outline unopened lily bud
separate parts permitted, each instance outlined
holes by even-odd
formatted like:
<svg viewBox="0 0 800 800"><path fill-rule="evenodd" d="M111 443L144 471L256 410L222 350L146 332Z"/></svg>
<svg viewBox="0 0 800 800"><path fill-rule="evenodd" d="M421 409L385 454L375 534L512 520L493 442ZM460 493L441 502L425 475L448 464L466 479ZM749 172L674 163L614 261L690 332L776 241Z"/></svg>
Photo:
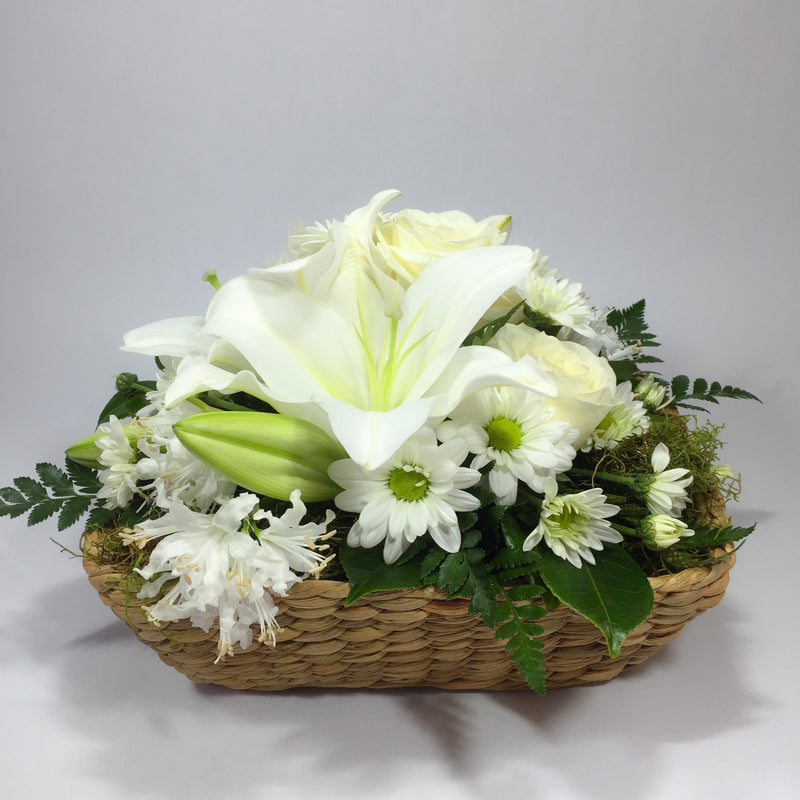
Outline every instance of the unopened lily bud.
<svg viewBox="0 0 800 800"><path fill-rule="evenodd" d="M95 469L102 467L98 460L102 450L97 446L97 441L100 437L108 435L107 432L100 430L91 435L84 438L67 448L65 452L66 457L77 463ZM135 429L133 423L129 423L123 426L128 439L131 445L135 447L138 437L137 432L138 428Z"/></svg>
<svg viewBox="0 0 800 800"><path fill-rule="evenodd" d="M280 414L256 412L220 411L194 415L179 421L172 427L178 438L191 453L245 489L277 499L289 500L293 490L299 489L305 502L313 502L331 499L342 490L327 475L331 463L346 456L344 450L321 429L303 420Z"/></svg>

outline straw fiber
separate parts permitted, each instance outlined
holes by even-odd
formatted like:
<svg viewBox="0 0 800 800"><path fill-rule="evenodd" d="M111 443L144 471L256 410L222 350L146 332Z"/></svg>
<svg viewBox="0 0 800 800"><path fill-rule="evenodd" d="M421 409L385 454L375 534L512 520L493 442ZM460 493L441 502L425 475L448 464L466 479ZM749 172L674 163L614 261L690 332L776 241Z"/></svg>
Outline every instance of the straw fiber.
<svg viewBox="0 0 800 800"><path fill-rule="evenodd" d="M299 687L338 688L390 688L423 686L467 690L501 690L526 688L501 640L474 615L467 613L468 600L447 600L444 593L431 588L374 593L345 608L348 584L341 582L308 579L292 588L287 598L279 598L277 647L255 643L250 648L216 664L218 630L214 626L207 633L183 621L157 628L146 620L139 600L123 591L125 576L116 566L100 565L85 555L84 568L103 602L167 663L195 682L215 684L242 690L276 691ZM603 636L591 623L563 605L538 621L543 627L548 689L610 680L629 667L640 664L681 633L685 623L721 601L735 557L733 553L709 566L690 568L679 573L650 579L656 599L652 615L625 640L619 658L609 658Z"/></svg>

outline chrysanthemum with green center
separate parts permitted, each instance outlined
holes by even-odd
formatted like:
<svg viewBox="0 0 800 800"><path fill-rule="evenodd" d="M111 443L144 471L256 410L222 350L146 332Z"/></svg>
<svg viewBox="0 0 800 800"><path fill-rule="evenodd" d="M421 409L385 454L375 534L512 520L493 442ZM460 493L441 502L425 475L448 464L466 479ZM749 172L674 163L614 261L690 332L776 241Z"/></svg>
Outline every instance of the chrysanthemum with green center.
<svg viewBox="0 0 800 800"><path fill-rule="evenodd" d="M546 480L544 500L541 507L539 523L523 543L523 550L530 551L543 540L554 553L579 568L583 561L592 564L596 563L593 551L602 550L604 543L619 543L624 537L610 525L609 519L620 511L619 507L608 502L601 489L595 488L574 494L559 495L557 484L554 478Z"/></svg>
<svg viewBox="0 0 800 800"><path fill-rule="evenodd" d="M566 471L572 464L576 452L570 443L574 435L574 429L567 422L551 422L553 412L545 407L541 396L525 389L513 387L484 389L471 395L452 413L450 419L438 425L437 434L442 441L463 441L474 457L470 465L473 469L480 469L489 464L493 465L488 477L490 487L500 505L511 505L516 501L518 482L521 481L537 492L542 492L545 479Z"/></svg>
<svg viewBox="0 0 800 800"><path fill-rule="evenodd" d="M460 466L468 454L466 447L460 440L438 446L433 429L423 428L403 444L387 462L377 469L368 470L348 458L334 462L329 469L329 476L344 489L333 499L338 508L359 514L359 518L349 530L347 540L349 546L372 548L383 542L383 556L386 563L394 563L413 541L427 533L439 547L449 552L457 551L462 541L456 513L475 510L480 505L476 496L464 490L478 482L480 475L476 470Z"/></svg>

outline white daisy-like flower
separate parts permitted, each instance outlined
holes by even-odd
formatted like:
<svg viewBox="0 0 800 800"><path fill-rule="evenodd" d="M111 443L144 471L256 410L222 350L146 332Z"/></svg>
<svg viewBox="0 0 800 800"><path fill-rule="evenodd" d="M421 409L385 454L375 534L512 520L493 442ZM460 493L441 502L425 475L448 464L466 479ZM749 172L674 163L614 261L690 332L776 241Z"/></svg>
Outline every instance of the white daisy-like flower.
<svg viewBox="0 0 800 800"><path fill-rule="evenodd" d="M555 478L548 478L545 485L545 494L540 513L539 523L523 543L523 550L532 550L542 539L555 554L571 563L575 567L580 568L583 561L592 564L596 562L592 551L603 550L603 543L617 543L623 540L622 535L612 527L608 519L621 511L618 506L608 503L601 489L594 488L576 494L559 495Z"/></svg>
<svg viewBox="0 0 800 800"><path fill-rule="evenodd" d="M694 532L686 523L674 517L663 514L653 514L647 516L643 521L640 528L643 539L648 546L655 549L661 549L669 547L675 544L682 538L693 536Z"/></svg>
<svg viewBox="0 0 800 800"><path fill-rule="evenodd" d="M456 512L473 510L479 507L478 498L463 490L476 484L481 477L478 471L460 466L467 454L467 448L462 440L454 440L438 446L434 430L425 427L409 438L386 463L376 469L368 470L348 458L334 462L329 469L329 476L345 490L334 498L335 505L342 510L359 513L359 518L349 530L347 545L370 548L384 542L383 556L386 563L394 563L416 538L428 533L439 547L449 552L455 552L460 548L461 538Z"/></svg>
<svg viewBox="0 0 800 800"><path fill-rule="evenodd" d="M652 514L661 514L671 516L679 516L690 501L686 489L691 483L693 479L688 469L682 468L666 469L670 460L670 455L667 446L662 442L655 447L651 457L651 462L654 473L649 480L649 485L645 493L646 503Z"/></svg>
<svg viewBox="0 0 800 800"><path fill-rule="evenodd" d="M151 493L155 504L164 509L169 508L173 499L178 499L203 511L207 511L214 503L233 496L236 484L197 458L182 444L173 431L173 425L180 420L198 413L198 409L190 401L184 401L169 409L165 405L164 396L173 379L176 363L168 365L164 375L159 377L156 390L147 394L149 405L138 412L139 424L143 434L139 440L139 449L143 455L138 464L140 479L151 481L143 489Z"/></svg>
<svg viewBox="0 0 800 800"><path fill-rule="evenodd" d="M649 408L656 409L661 408L664 404L667 390L666 386L658 382L654 376L650 373L646 373L642 379L637 383L634 394L638 398Z"/></svg>
<svg viewBox="0 0 800 800"><path fill-rule="evenodd" d="M303 578L293 571L293 566L318 563L323 557L316 552L315 540L326 537L326 523L299 525L298 511L306 510L297 495L292 498L293 506L280 518L260 514L259 519L267 519L269 527L253 536L249 532L252 527L249 517L258 504L258 497L245 493L225 501L213 515L190 510L181 500L174 498L167 513L161 518L146 521L122 535L125 542L141 545L160 537L146 566L136 571L148 581L139 592L140 599L156 597L167 582L176 581L159 600L144 609L154 624L189 618L193 625L206 631L219 618L219 648L217 661L232 654L234 643L245 649L253 642L252 624L258 624L260 631L259 641L275 641L277 607L271 593L282 595ZM299 529L309 548L309 556L303 560L296 552L289 556L284 548L275 545L275 540L290 539L292 527ZM269 535L274 526L276 536Z"/></svg>
<svg viewBox="0 0 800 800"><path fill-rule="evenodd" d="M624 439L634 436L643 435L649 428L649 418L644 404L634 396L630 381L617 385L614 400L614 405L600 422L582 448L585 453L593 449L613 449Z"/></svg>
<svg viewBox="0 0 800 800"><path fill-rule="evenodd" d="M466 398L451 414L451 419L440 424L435 431L441 441L463 440L471 453L476 454L469 467L476 470L493 463L488 476L490 486L500 505L511 505L516 501L518 481L522 481L536 492L543 492L545 479L568 470L575 456L575 451L570 442L574 439L576 431L569 423L552 421L555 409L546 408L542 397L525 389L513 387L500 387L477 391Z"/></svg>
<svg viewBox="0 0 800 800"><path fill-rule="evenodd" d="M534 254L534 266L524 281L517 286L520 297L535 311L544 316L586 338L593 338L595 333L590 324L592 317L592 308L586 300L580 283L572 282L565 278L558 279L556 269L548 269L549 257L540 257L538 249Z"/></svg>
<svg viewBox="0 0 800 800"><path fill-rule="evenodd" d="M105 500L104 506L109 509L123 508L128 505L137 489L137 485L140 475L136 459L136 455L125 428L116 416L111 415L109 421L99 427L104 435L95 440L100 453L96 460L106 468L99 473L98 477L102 485L96 497Z"/></svg>

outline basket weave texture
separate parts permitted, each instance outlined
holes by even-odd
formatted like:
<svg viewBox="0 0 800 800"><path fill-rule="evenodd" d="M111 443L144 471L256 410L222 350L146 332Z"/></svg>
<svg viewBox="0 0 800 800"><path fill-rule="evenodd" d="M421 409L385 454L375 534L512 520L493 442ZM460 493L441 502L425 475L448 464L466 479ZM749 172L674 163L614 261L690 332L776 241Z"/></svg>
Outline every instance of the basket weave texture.
<svg viewBox="0 0 800 800"><path fill-rule="evenodd" d="M278 598L280 630L275 648L257 643L216 665L218 630L214 625L207 633L182 620L158 628L147 621L139 600L123 591L126 575L115 566L101 565L85 554L83 566L103 602L167 663L195 682L215 684L241 690L275 691L301 687L334 688L393 688L423 686L462 690L504 690L527 688L504 645L478 617L467 612L468 600L447 600L445 594L431 587L371 594L345 608L344 602L350 588L344 581L306 580L292 588L287 598ZM690 568L676 574L649 579L655 594L654 612L624 642L619 658L610 659L602 633L590 622L563 605L537 621L542 626L548 689L605 681L642 662L680 634L687 621L721 602L735 558L731 551L726 557L708 566ZM89 534L83 550L89 552L92 538Z"/></svg>

